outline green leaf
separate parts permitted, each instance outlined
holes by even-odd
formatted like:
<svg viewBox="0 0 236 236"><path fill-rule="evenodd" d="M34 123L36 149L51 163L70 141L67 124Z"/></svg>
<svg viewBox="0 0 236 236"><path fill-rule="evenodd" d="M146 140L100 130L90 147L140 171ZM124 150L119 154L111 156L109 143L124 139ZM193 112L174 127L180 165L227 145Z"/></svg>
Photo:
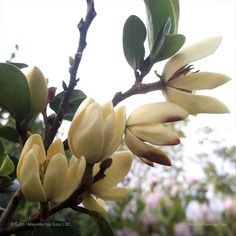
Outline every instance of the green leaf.
<svg viewBox="0 0 236 236"><path fill-rule="evenodd" d="M161 47L156 55L153 55L151 58L152 63L158 62L159 61L164 60L170 57L180 50L179 49L183 46L183 45L185 42L185 36L180 34L169 34L171 35L166 35L164 36L164 40Z"/></svg>
<svg viewBox="0 0 236 236"><path fill-rule="evenodd" d="M9 111L16 121L19 122L23 120L25 118L29 111L30 107L30 91L28 85L27 80L24 74L16 67L12 65L5 63L0 63L0 105Z"/></svg>
<svg viewBox="0 0 236 236"><path fill-rule="evenodd" d="M12 65L20 69L22 69L28 67L28 65L24 63L17 63L9 61L6 61L7 63Z"/></svg>
<svg viewBox="0 0 236 236"><path fill-rule="evenodd" d="M88 210L88 209L80 207L77 207L77 210L82 213L84 213L90 216L96 223L99 229L102 236L106 235L107 236L115 236L115 235L110 224L109 223L106 219L106 218L101 215L97 212Z"/></svg>
<svg viewBox="0 0 236 236"><path fill-rule="evenodd" d="M1 157L2 159L0 163L0 176L7 176L13 172L15 168L13 163L11 159L10 159L8 155L5 154L5 157Z"/></svg>
<svg viewBox="0 0 236 236"><path fill-rule="evenodd" d="M74 90L72 93L71 97L70 95L69 105L66 113L64 117L65 120L67 120L71 121L73 118L74 114L79 106L82 102L87 96L80 90ZM56 95L52 102L50 104L50 108L56 112L57 113L59 109L61 102L64 96L64 91Z"/></svg>
<svg viewBox="0 0 236 236"><path fill-rule="evenodd" d="M172 4L174 9L176 22L176 33L178 28L179 17L180 11L179 0L172 0Z"/></svg>
<svg viewBox="0 0 236 236"><path fill-rule="evenodd" d="M13 172L15 168L14 165L14 164L10 158L4 151L4 147L1 141L0 143L0 176L7 176Z"/></svg>
<svg viewBox="0 0 236 236"><path fill-rule="evenodd" d="M19 142L19 136L16 130L12 127L6 127L2 126L4 127L0 127L0 137L2 137L10 141L15 142Z"/></svg>
<svg viewBox="0 0 236 236"><path fill-rule="evenodd" d="M146 29L144 24L140 18L134 15L131 15L126 21L124 25L123 32L123 49L125 57L130 66L134 69L138 69L138 65L140 61L144 59L145 53L144 42L146 38Z"/></svg>
<svg viewBox="0 0 236 236"><path fill-rule="evenodd" d="M164 0L166 1L160 0L144 0L145 4L146 4L147 20L147 26L149 45L150 50L151 52L156 43L157 44L158 37L159 37L161 32L169 17L170 17L171 23L171 28L169 33L176 33L177 31L177 22L175 10L174 5L172 0Z"/></svg>
<svg viewBox="0 0 236 236"><path fill-rule="evenodd" d="M162 47L165 40L165 36L170 33L171 27L171 22L170 17L169 17L163 28L160 33L154 45L153 46L151 51L149 57L151 60L151 61L157 56L159 52Z"/></svg>

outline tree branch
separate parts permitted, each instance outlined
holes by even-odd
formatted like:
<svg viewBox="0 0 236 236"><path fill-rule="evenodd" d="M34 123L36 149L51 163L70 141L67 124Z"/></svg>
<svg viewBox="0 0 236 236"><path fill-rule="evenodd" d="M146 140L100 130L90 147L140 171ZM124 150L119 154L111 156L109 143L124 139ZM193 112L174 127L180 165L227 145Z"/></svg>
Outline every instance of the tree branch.
<svg viewBox="0 0 236 236"><path fill-rule="evenodd" d="M124 93L120 92L116 93L112 100L113 106L115 106L120 102L129 97L136 94L144 94L153 91L162 89L162 82L160 81L155 82L151 83L145 84L136 80L135 84L129 89L125 92Z"/></svg>
<svg viewBox="0 0 236 236"><path fill-rule="evenodd" d="M69 99L78 81L76 78L78 69L82 58L83 52L87 44L86 40L87 34L89 27L96 15L96 13L94 7L94 1L92 0L87 0L87 13L85 19L81 19L81 20L78 25L79 33L80 31L80 38L78 48L73 60L73 62L70 69L70 79L69 84L65 89L65 93L56 117L47 134L44 141L45 149L47 150L50 144L52 143L55 136L63 120L65 114L67 110L69 102Z"/></svg>
<svg viewBox="0 0 236 236"><path fill-rule="evenodd" d="M10 201L7 206L7 207L2 214L0 220L0 228L3 228L9 225L9 223L22 197L22 195L20 189L18 189L14 194L10 200Z"/></svg>

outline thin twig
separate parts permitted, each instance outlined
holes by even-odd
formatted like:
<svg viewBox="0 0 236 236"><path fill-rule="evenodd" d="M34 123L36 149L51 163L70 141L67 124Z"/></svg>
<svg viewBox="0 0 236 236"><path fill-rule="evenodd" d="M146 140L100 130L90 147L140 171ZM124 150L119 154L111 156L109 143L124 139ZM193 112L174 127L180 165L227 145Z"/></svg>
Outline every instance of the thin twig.
<svg viewBox="0 0 236 236"><path fill-rule="evenodd" d="M8 226L11 220L12 216L14 213L22 197L22 195L20 189L18 189L14 194L10 200L10 201L7 206L7 207L2 214L0 220L0 228L3 228Z"/></svg>
<svg viewBox="0 0 236 236"><path fill-rule="evenodd" d="M139 68L138 68L134 70L135 81L132 87L131 87L125 92L117 92L114 96L112 100L113 104L113 106L115 106L122 101L127 98L134 95L139 94L144 94L153 91L162 89L163 85L162 86L162 81L160 80L156 82L146 84L144 83L143 82L144 77L149 73L153 65L153 63L151 62L149 57L146 58L146 59L141 62L140 61Z"/></svg>
<svg viewBox="0 0 236 236"><path fill-rule="evenodd" d="M112 98L113 106L115 106L120 102L129 97L136 94L144 94L153 91L162 89L163 86L161 81L158 81L156 82L145 84L141 82L137 82L129 89L125 92L124 93L120 92L116 93L113 99Z"/></svg>
<svg viewBox="0 0 236 236"><path fill-rule="evenodd" d="M70 70L70 79L69 84L65 90L64 96L61 103L58 113L45 138L44 144L46 149L47 150L49 146L52 142L63 120L65 114L68 107L69 101L69 99L76 85L78 80L76 78L78 69L82 58L83 52L87 44L86 40L87 34L89 27L96 15L96 13L94 7L94 1L92 0L87 0L87 13L85 19L81 19L81 20L78 25L79 33L80 31L80 36L79 45L72 64Z"/></svg>

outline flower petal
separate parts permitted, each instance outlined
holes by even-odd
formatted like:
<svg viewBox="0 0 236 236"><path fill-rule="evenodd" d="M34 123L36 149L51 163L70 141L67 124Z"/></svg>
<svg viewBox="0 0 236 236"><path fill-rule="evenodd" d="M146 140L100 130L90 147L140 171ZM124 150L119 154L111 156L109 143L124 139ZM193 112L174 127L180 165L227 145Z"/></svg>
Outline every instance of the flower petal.
<svg viewBox="0 0 236 236"><path fill-rule="evenodd" d="M80 105L75 114L72 120L70 128L68 134L68 144L70 148L70 150L74 151L76 150L76 146L73 145L73 141L75 134L76 129L77 131L77 127L81 121L81 120L83 117L87 107L91 104L95 102L92 98L86 98Z"/></svg>
<svg viewBox="0 0 236 236"><path fill-rule="evenodd" d="M163 72L164 81L167 82L176 71L194 61L198 60L207 56L213 53L218 47L222 40L222 36L215 36L210 38L209 38L199 42L198 43L191 46L182 50L168 61L165 66Z"/></svg>
<svg viewBox="0 0 236 236"><path fill-rule="evenodd" d="M39 173L39 166L38 159L34 150L33 149L28 151L28 152L24 154L24 161L22 164L20 171L17 176L19 181L21 185L21 190L23 194L28 200L33 201L38 201L42 202L47 201L40 178Z"/></svg>
<svg viewBox="0 0 236 236"><path fill-rule="evenodd" d="M158 149L154 147L143 142L135 136L127 129L126 130L125 142L130 151L134 153L136 155L140 157L145 158L152 162L158 163L164 165L170 166L171 164L171 162L169 158L165 153Z"/></svg>
<svg viewBox="0 0 236 236"><path fill-rule="evenodd" d="M40 164L44 162L46 159L46 155L44 147L41 136L38 134L32 134L27 140L22 150L17 167L17 175L19 175L19 172L22 166L22 164L24 161L24 157L27 152L35 145L38 146L37 151L38 149L38 153L37 157Z"/></svg>
<svg viewBox="0 0 236 236"><path fill-rule="evenodd" d="M65 177L64 180L61 185L60 192L56 198L54 198L54 201L59 202L61 202L67 199L76 189L79 185L81 181L85 170L86 164L85 158L83 156L79 158L73 158L73 159L72 163L70 163Z"/></svg>
<svg viewBox="0 0 236 236"><path fill-rule="evenodd" d="M133 126L129 127L129 129L135 136L144 141L152 144L159 145L176 145L180 143L179 137L172 131L169 129L160 124L155 124L157 125L151 125Z"/></svg>
<svg viewBox="0 0 236 236"><path fill-rule="evenodd" d="M167 102L161 102L159 103L151 103L143 105L135 109L132 113L128 119L127 124L127 126L132 126L137 125L135 126L142 125L151 125L159 123L163 123L181 120L187 117L188 116L188 112L186 110L179 106L173 103Z"/></svg>
<svg viewBox="0 0 236 236"><path fill-rule="evenodd" d="M125 107L119 107L115 112L115 117L114 134L112 140L110 140L110 143L108 149L107 147L107 151L106 156L110 156L117 148L120 144L123 136L126 124L126 114Z"/></svg>
<svg viewBox="0 0 236 236"><path fill-rule="evenodd" d="M154 167L154 163L151 161L150 161L147 159L140 157L139 157L141 161L148 165L152 167Z"/></svg>
<svg viewBox="0 0 236 236"><path fill-rule="evenodd" d="M166 87L166 90L163 92L167 95L166 96L169 101L174 102L183 107L191 114L206 113L228 113L229 109L221 102L217 99L208 96L198 95L193 94L184 92L170 87Z"/></svg>
<svg viewBox="0 0 236 236"><path fill-rule="evenodd" d="M83 200L82 204L85 205L83 206L89 210L98 212L102 214L106 214L107 212L107 207L104 201L100 199L96 199L92 196L91 195L87 195Z"/></svg>
<svg viewBox="0 0 236 236"><path fill-rule="evenodd" d="M182 77L179 77L168 82L168 86L170 86L179 89L191 90L195 90L212 89L221 85L229 81L230 79L229 77L223 74L207 72L199 72L197 73L192 73Z"/></svg>
<svg viewBox="0 0 236 236"><path fill-rule="evenodd" d="M112 201L118 200L126 196L130 191L131 190L127 188L117 187L118 188L113 188L105 190L98 191L96 192L96 196L100 198L105 200Z"/></svg>
<svg viewBox="0 0 236 236"><path fill-rule="evenodd" d="M103 157L107 155L107 150L109 149L109 145L112 139L115 134L114 134L115 116L115 115L112 104L110 101L109 103L107 103L102 106L104 119L104 141L103 150L100 157Z"/></svg>
<svg viewBox="0 0 236 236"><path fill-rule="evenodd" d="M47 152L47 160L51 160L54 155L60 153L63 155L65 155L64 151L64 147L62 141L59 139L58 139L52 143L49 147L48 151Z"/></svg>
<svg viewBox="0 0 236 236"><path fill-rule="evenodd" d="M87 161L87 162L92 163L96 162L99 158L102 152L102 150L104 142L104 125L102 111L100 105L96 103L91 103L86 109L82 119L81 118L80 122L75 129L72 139L73 147L75 147L74 151L72 148L72 150L74 155L78 156L76 157L85 156Z"/></svg>
<svg viewBox="0 0 236 236"><path fill-rule="evenodd" d="M128 173L131 167L133 159L133 157L131 153L127 151L123 151L121 152L116 152L111 156L112 162L111 166L107 169L106 168L105 174L106 176L102 179L93 184L91 188L92 192L94 193L98 192L102 190L108 189L113 187L123 180Z"/></svg>
<svg viewBox="0 0 236 236"><path fill-rule="evenodd" d="M44 178L43 185L44 191L47 197L47 199L52 200L58 195L63 181L65 179L68 166L67 160L65 156L63 154L59 153L57 154L55 154L51 160L50 160L45 173Z"/></svg>

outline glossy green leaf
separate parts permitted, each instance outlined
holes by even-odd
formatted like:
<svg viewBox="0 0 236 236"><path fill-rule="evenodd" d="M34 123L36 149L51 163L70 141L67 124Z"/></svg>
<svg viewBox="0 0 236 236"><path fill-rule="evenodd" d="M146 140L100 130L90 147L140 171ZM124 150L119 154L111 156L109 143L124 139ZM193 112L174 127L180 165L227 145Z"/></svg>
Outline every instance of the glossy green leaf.
<svg viewBox="0 0 236 236"><path fill-rule="evenodd" d="M22 69L28 67L28 65L24 63L19 63L8 61L6 61L7 63L17 67L17 68Z"/></svg>
<svg viewBox="0 0 236 236"><path fill-rule="evenodd" d="M19 136L16 130L12 127L8 127L2 126L4 127L0 127L0 137L2 137L10 141L15 142L19 142Z"/></svg>
<svg viewBox="0 0 236 236"><path fill-rule="evenodd" d="M124 25L123 32L123 49L125 57L130 66L134 69L137 69L138 67L139 62L143 60L145 55L144 40L145 42L146 36L146 29L144 24L141 19L134 15L131 15L126 21Z"/></svg>
<svg viewBox="0 0 236 236"><path fill-rule="evenodd" d="M29 111L30 107L30 92L26 78L24 74L16 67L12 65L5 63L0 63L0 105L9 111L16 121L19 122L23 120L25 118Z"/></svg>
<svg viewBox="0 0 236 236"><path fill-rule="evenodd" d="M155 56L154 54L151 58L152 63L158 62L159 61L164 60L172 56L177 52L178 52L185 42L185 36L180 34L171 34L169 35L165 35L164 38L162 45L158 52L157 52Z"/></svg>
<svg viewBox="0 0 236 236"><path fill-rule="evenodd" d="M14 170L15 169L14 165L12 161L9 157L8 155L4 155L6 156L0 158L3 160L0 160L0 176L7 176L11 174Z"/></svg>
<svg viewBox="0 0 236 236"><path fill-rule="evenodd" d="M66 113L64 117L65 120L67 120L71 121L73 118L74 114L79 106L82 102L87 96L80 90L74 90L71 96L69 101L69 105ZM56 112L57 113L59 109L60 105L64 95L64 91L55 96L53 100L50 104L50 108Z"/></svg>
<svg viewBox="0 0 236 236"><path fill-rule="evenodd" d="M162 47L165 40L165 36L168 35L171 29L171 20L169 16L167 20L167 21L164 26L159 35L154 45L153 46L151 51L149 57L151 60L151 61L157 56L159 52Z"/></svg>
<svg viewBox="0 0 236 236"><path fill-rule="evenodd" d="M80 207L77 207L77 211L84 213L90 216L96 223L100 231L101 235L102 236L115 236L115 235L112 228L110 224L106 219L106 218L101 215L97 212L88 210L88 209Z"/></svg>
<svg viewBox="0 0 236 236"><path fill-rule="evenodd" d="M174 9L176 22L176 33L178 29L179 16L180 12L179 0L172 0L172 4Z"/></svg>
<svg viewBox="0 0 236 236"><path fill-rule="evenodd" d="M169 16L170 17L171 23L171 28L169 33L176 33L177 31L177 21L176 17L175 10L172 0L164 0L166 1L160 0L144 0L146 6L147 18L147 28L149 44L150 52L153 48L157 42L158 39L162 33L163 28L168 20Z"/></svg>
<svg viewBox="0 0 236 236"><path fill-rule="evenodd" d="M11 174L14 170L15 169L14 164L8 155L5 153L3 144L2 143L1 141L0 143L0 176L7 176Z"/></svg>

